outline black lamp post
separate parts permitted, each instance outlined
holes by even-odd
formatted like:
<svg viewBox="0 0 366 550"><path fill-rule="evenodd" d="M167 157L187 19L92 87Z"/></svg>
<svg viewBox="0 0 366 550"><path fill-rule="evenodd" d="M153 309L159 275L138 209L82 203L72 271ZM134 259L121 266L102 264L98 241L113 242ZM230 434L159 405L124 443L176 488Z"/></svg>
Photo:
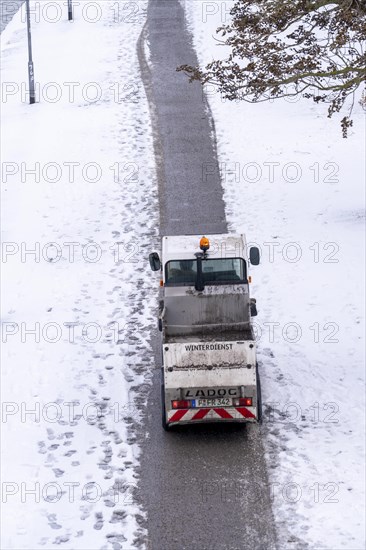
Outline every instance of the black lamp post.
<svg viewBox="0 0 366 550"><path fill-rule="evenodd" d="M73 20L72 5L72 0L68 0L68 19L69 21Z"/></svg>
<svg viewBox="0 0 366 550"><path fill-rule="evenodd" d="M28 65L29 87L29 98L30 96L29 103L33 105L36 101L35 92L35 86L34 71L32 55L31 31L30 16L30 8L29 1L31 0L26 0L27 27L28 45Z"/></svg>

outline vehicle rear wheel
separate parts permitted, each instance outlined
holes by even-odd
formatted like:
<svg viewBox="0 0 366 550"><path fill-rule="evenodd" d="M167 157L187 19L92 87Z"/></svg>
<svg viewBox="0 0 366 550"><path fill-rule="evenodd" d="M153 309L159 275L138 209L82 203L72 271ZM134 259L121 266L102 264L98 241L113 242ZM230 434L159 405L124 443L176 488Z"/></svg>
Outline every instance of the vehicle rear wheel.
<svg viewBox="0 0 366 550"><path fill-rule="evenodd" d="M161 387L161 404L162 422L162 426L165 431L169 431L170 428L166 420L166 415L165 398L165 394L163 381L162 380Z"/></svg>
<svg viewBox="0 0 366 550"><path fill-rule="evenodd" d="M258 363L256 366L257 387L257 407L258 413L257 415L259 424L262 424L263 420L262 402L261 385L258 367Z"/></svg>

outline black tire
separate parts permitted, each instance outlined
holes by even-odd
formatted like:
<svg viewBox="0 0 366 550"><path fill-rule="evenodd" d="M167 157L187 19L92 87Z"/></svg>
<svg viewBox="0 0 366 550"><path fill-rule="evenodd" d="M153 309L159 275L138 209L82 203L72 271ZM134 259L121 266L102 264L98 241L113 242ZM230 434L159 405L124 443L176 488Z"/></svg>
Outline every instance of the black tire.
<svg viewBox="0 0 366 550"><path fill-rule="evenodd" d="M162 379L161 384L161 406L162 422L162 426L165 431L169 431L170 428L166 420L166 414L165 399L165 395L163 379ZM163 378L163 372L162 374L162 378Z"/></svg>
<svg viewBox="0 0 366 550"><path fill-rule="evenodd" d="M158 325L158 329L161 333L163 329L163 322L161 318L160 317L162 310L163 312L164 306L164 302L165 301L161 300L159 302L159 312Z"/></svg>
<svg viewBox="0 0 366 550"><path fill-rule="evenodd" d="M263 423L263 419L262 400L261 385L258 367L258 363L256 366L257 387L257 405L258 413L257 417L258 419L258 423L261 424Z"/></svg>

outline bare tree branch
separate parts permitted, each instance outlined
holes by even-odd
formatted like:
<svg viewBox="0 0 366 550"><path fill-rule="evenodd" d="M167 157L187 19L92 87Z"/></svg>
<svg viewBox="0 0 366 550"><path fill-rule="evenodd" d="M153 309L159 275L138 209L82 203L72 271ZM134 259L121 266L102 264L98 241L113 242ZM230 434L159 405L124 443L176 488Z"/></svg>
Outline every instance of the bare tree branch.
<svg viewBox="0 0 366 550"><path fill-rule="evenodd" d="M214 83L224 98L231 100L241 99L248 102L256 102L301 95L314 101L328 103L328 117L345 107L348 96L352 101L350 111L341 121L343 136L347 136L347 130L352 124L351 118L355 91L366 81L366 0L237 0L231 11L232 20L230 24L222 26L216 31L221 34L220 45L230 46L230 53L226 59L211 62L204 69L184 65L176 69L184 71L192 80Z"/></svg>

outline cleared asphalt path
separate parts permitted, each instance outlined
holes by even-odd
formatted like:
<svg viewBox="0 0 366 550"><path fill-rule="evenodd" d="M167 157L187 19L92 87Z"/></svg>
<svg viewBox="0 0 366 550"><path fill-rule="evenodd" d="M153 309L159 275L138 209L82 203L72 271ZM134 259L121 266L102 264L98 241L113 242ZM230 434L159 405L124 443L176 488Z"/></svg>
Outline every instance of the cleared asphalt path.
<svg viewBox="0 0 366 550"><path fill-rule="evenodd" d="M253 427L212 425L183 428L176 432L165 433L161 427L160 410L160 336L157 331L152 336L156 359L156 369L147 407L149 412L145 420L146 433L139 434L142 445L140 498L148 516L148 549L153 550L229 550L234 549L269 550L277 546L260 427ZM150 0L147 25L139 43L138 51L143 79L150 103L155 136L155 153L157 158L160 189L161 234L211 233L227 231L216 153L209 110L203 99L201 85L188 83L187 76L174 70L182 63L197 64L197 59L185 25L184 12L178 0ZM143 52L143 40L147 35L150 45L152 68L146 62Z"/></svg>
<svg viewBox="0 0 366 550"><path fill-rule="evenodd" d="M190 38L185 28L184 11L177 0L150 0L148 14L147 33L151 51L151 60L154 68L151 77L152 90L150 98L155 107L157 119L156 126L159 151L158 151L161 209L161 234L176 234L198 232L226 232L227 228L215 145L211 138L214 134L211 119L208 115L208 107L200 85L189 85L185 75L175 70L178 65L186 62L195 63L197 59L190 43Z"/></svg>

